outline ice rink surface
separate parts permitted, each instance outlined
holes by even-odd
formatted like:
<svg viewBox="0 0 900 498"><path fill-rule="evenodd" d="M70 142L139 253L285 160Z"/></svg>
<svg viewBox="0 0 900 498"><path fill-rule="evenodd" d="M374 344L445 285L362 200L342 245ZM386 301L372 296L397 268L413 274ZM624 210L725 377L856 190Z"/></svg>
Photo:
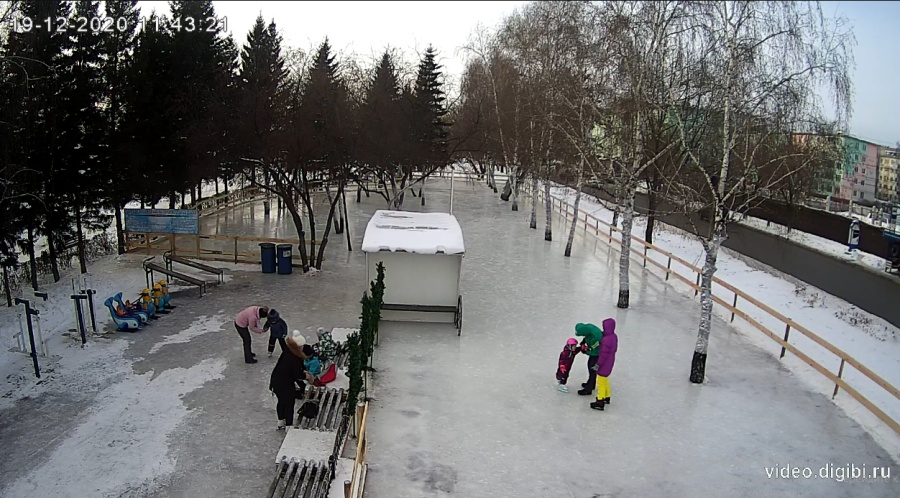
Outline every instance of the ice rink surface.
<svg viewBox="0 0 900 498"><path fill-rule="evenodd" d="M538 230L528 229L529 205L523 202L516 213L480 184L476 190L457 187L453 207L464 232L467 252L463 262L464 328L460 339L450 325L382 322L375 360L375 400L370 413L370 451L367 496L372 498L437 496L490 497L850 497L900 497L899 468L890 467L891 479L871 482L802 477L803 467L818 475L823 466L892 467L890 456L828 399L808 391L770 355L753 346L721 320L715 320L705 385L691 385L688 376L699 317L699 303L677 292L656 276L643 274L639 262L632 265L631 309L616 309L618 253L589 237L576 236L572 258L564 258L565 237L559 216L554 215L554 242L544 242L543 206L539 206ZM577 322L599 323L606 317L616 318L619 349L611 380L613 404L602 412L588 408L592 397L575 393L587 378L586 357L578 355L569 382L570 394L558 393L554 376L559 353ZM767 471L790 465L801 467L800 479L768 478ZM444 201L433 195L429 208L438 209Z"/></svg>
<svg viewBox="0 0 900 498"><path fill-rule="evenodd" d="M376 400L370 408L367 498L395 498L433 496L492 497L900 497L900 471L873 439L826 398L809 392L768 354L756 348L718 319L711 340L707 385L695 386L687 381L699 315L698 303L633 265L631 310L615 309L618 254L603 243L577 235L571 259L563 257L565 235L558 216L554 215L554 242L543 241L544 216L540 205L538 230L528 229L529 204L522 202L517 213L483 185L455 181L454 213L462 226L467 252L463 263L464 327L460 338L451 325L383 322L374 362ZM269 485L283 434L275 430L275 401L266 388L275 359L265 358L265 336L253 336L259 364L245 365L231 319L248 304L268 304L278 309L291 329L301 329L310 339L317 327L358 327L365 273L361 237L370 215L387 204L374 195L357 205L354 191L347 199L354 250L347 253L344 236L332 233L321 274L265 275L251 265L200 299L191 290L172 296L179 308L139 334L119 334L113 342L126 341L116 361L123 373L83 392L50 388L39 396L22 399L0 413L0 497L44 496L262 497ZM577 321L598 323L608 316L618 320L619 352L611 379L612 405L602 412L589 409L590 398L575 393L587 376L584 357L577 357L568 395L556 391L556 359ZM273 208L268 221L259 202L203 218L203 231L292 238L295 228ZM891 481L767 478L766 467L809 466L816 475L824 465L890 466ZM449 182L441 179L426 186L427 205L408 195L404 210L447 211ZM158 459L142 462L142 448L149 443ZM197 331L198 321L214 319L219 326ZM159 398L172 412L151 413ZM320 207L319 238L324 227L324 207ZM89 435L91 448L75 445ZM100 481L109 494L93 493ZM196 375L186 385L177 375Z"/></svg>

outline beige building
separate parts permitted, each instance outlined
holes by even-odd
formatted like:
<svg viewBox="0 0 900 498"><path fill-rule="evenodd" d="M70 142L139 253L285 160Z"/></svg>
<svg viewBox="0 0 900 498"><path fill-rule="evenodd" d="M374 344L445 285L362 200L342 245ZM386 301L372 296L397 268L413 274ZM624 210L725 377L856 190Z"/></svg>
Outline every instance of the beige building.
<svg viewBox="0 0 900 498"><path fill-rule="evenodd" d="M878 177L876 197L880 200L898 203L897 179L898 171L900 169L900 149L883 147L879 151Z"/></svg>

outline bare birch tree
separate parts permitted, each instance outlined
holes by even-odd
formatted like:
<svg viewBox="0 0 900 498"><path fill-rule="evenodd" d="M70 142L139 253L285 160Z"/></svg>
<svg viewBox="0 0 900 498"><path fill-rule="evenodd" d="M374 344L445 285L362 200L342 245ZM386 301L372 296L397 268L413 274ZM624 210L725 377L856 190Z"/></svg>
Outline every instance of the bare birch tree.
<svg viewBox="0 0 900 498"><path fill-rule="evenodd" d="M703 231L695 229L705 250L700 289L701 312L697 340L691 366L690 382L701 384L704 380L713 310L712 287L719 249L727 237L727 226L753 205L774 186L818 162L816 141L807 141L804 146L791 146L794 132L809 132L824 121L824 105L819 93L824 87L832 98L830 102L839 125L846 125L850 113L852 50L853 36L845 20L825 17L818 3L728 1L692 4L691 35L682 37L685 85L698 87L700 97L692 103L685 102L673 115L678 124L686 161L679 182L670 186L688 206L700 204L709 212L710 228ZM704 129L703 140L695 140L697 127Z"/></svg>

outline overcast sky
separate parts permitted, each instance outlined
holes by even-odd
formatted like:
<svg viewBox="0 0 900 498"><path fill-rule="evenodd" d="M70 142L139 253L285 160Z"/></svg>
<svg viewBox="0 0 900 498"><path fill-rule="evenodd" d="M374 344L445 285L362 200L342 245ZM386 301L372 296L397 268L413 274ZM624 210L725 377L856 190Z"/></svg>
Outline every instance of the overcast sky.
<svg viewBox="0 0 900 498"><path fill-rule="evenodd" d="M420 1L404 2L287 2L215 1L214 5L218 15L227 17L228 27L239 46L246 42L246 36L260 11L267 21L274 19L283 37L285 46L306 49L317 46L327 35L336 53L358 53L366 63L377 57L388 46L401 50L411 63L431 43L439 52L445 73L457 79L463 68L463 55L456 53L479 22L492 27L517 6L526 3L513 1L461 2ZM855 49L856 67L853 76L855 90L851 134L891 146L900 140L900 2L823 2L823 9L830 15L840 14L848 18L853 25L858 44ZM169 14L168 2L163 1L139 1L143 16L148 16L152 9Z"/></svg>
<svg viewBox="0 0 900 498"><path fill-rule="evenodd" d="M317 47L327 36L336 53L357 53L366 64L379 57L387 47L400 49L409 63L416 64L420 55L430 43L438 50L440 62L446 74L457 79L464 66L462 54L456 55L457 48L465 44L470 34L479 22L492 27L517 6L526 3L518 1L451 2L431 1L379 2L328 2L320 1L288 2L266 1L214 1L217 15L226 17L228 27L239 46L246 42L246 36L260 12L267 23L273 19L283 38L283 46L306 50ZM140 1L141 15L147 17L152 9L169 14L168 1Z"/></svg>

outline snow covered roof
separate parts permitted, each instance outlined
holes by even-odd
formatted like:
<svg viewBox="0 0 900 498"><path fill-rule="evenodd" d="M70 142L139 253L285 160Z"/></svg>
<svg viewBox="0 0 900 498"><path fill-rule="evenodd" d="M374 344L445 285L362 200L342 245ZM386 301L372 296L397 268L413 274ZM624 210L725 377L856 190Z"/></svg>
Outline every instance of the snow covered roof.
<svg viewBox="0 0 900 498"><path fill-rule="evenodd" d="M368 224L364 236L362 250L368 252L390 251L395 252L400 251L418 254L443 254L452 255L465 253L463 235L457 219L452 215L445 213L426 213L380 210L375 212Z"/></svg>

